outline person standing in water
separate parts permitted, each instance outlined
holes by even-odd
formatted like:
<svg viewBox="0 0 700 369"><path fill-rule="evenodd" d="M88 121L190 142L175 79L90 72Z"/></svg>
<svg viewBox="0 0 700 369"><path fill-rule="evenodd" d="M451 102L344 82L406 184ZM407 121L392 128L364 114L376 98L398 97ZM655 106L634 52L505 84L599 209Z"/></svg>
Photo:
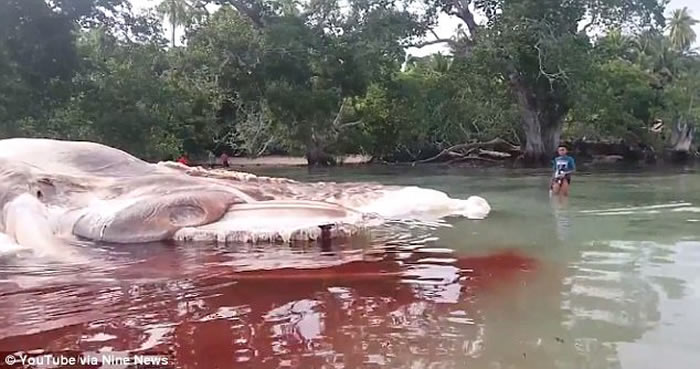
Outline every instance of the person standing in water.
<svg viewBox="0 0 700 369"><path fill-rule="evenodd" d="M227 152L223 152L220 157L222 164L223 167L228 168L229 166L229 156L225 153Z"/></svg>
<svg viewBox="0 0 700 369"><path fill-rule="evenodd" d="M561 194L565 196L568 196L572 173L575 171L575 161L572 157L568 155L568 150L564 145L560 145L557 150L558 156L553 161L554 176L551 183L550 188L554 194Z"/></svg>
<svg viewBox="0 0 700 369"><path fill-rule="evenodd" d="M185 165L189 165L189 160L188 155L187 153L183 153L177 160L177 162Z"/></svg>

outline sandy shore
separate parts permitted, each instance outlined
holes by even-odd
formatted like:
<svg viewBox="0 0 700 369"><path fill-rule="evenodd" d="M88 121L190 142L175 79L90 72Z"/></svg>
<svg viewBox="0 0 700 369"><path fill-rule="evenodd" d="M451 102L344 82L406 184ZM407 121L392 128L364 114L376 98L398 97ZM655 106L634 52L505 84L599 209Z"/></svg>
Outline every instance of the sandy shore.
<svg viewBox="0 0 700 369"><path fill-rule="evenodd" d="M229 158L229 165L235 167L258 166L269 166L273 167L278 166L307 166L307 161L305 157L285 156L273 156L275 155L255 158L237 157L233 157ZM340 163L354 165L367 163L371 158L370 156L356 155L351 155L339 158ZM221 161L217 158L214 165L219 166L221 165ZM202 163L198 163L195 165L212 165L209 163L203 162Z"/></svg>

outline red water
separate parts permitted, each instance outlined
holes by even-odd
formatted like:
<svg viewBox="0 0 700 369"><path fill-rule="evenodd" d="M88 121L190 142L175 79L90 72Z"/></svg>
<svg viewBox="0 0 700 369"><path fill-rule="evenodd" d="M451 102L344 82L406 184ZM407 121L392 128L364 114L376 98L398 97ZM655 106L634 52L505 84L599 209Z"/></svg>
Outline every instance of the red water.
<svg viewBox="0 0 700 369"><path fill-rule="evenodd" d="M98 267L65 269L57 267L51 272L37 272L29 267L5 267L0 288L0 352L42 353L115 351L144 352L167 355L173 368L383 368L424 367L416 363L458 363L478 351L484 336L485 314L496 296L518 294L537 270L536 260L515 252L485 254L457 253L428 248L404 250L394 247L375 248L372 252L353 250L323 254L312 248L284 254L259 249L233 252L206 247L190 250L165 245L154 251L133 250Z"/></svg>

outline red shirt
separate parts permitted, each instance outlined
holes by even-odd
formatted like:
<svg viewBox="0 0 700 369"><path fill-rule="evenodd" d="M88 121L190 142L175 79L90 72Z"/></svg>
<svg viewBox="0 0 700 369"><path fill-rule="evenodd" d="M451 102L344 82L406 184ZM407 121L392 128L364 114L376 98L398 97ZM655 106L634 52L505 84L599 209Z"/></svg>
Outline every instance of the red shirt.
<svg viewBox="0 0 700 369"><path fill-rule="evenodd" d="M183 156L179 157L181 158L178 158L177 162L182 163L180 164L188 165L189 163L187 158Z"/></svg>

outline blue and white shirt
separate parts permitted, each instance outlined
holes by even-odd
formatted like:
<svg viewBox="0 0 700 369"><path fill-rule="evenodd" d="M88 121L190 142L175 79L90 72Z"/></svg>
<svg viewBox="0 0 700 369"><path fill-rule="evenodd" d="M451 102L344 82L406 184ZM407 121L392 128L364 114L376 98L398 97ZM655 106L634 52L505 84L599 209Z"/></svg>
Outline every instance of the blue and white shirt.
<svg viewBox="0 0 700 369"><path fill-rule="evenodd" d="M553 169L555 172L555 174L562 172L570 172L575 170L575 161L571 156L565 155L556 157L553 161Z"/></svg>

